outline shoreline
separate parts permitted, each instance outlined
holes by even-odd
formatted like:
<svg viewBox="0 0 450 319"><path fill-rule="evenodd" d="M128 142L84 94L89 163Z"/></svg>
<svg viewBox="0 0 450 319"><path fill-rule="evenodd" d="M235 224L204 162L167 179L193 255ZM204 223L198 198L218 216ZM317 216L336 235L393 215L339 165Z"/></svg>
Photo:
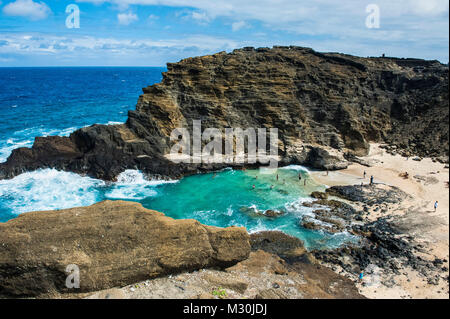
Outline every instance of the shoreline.
<svg viewBox="0 0 450 319"><path fill-rule="evenodd" d="M365 157L360 158L367 166L352 162L347 169L336 171L327 171L307 170L309 177L317 184L324 185L328 188L348 186L358 190L362 181L368 188L370 176L374 175L375 189L380 190L385 188L393 194L392 189L398 189L402 197L401 201L389 203L381 211L374 206L379 206L379 202L372 205L362 202L348 200L331 193L330 201L324 200L319 205L326 205L334 201L355 208L344 219L348 223L346 227L355 230L354 225L369 225L385 219L400 225L402 233L400 238L408 237L411 244L408 249L399 253L394 252L391 256L400 259L410 254L416 254L418 259L429 264L442 260L438 265L426 273L408 263L402 264L393 271L387 266L367 272L362 283L357 281L358 273L352 269L357 269L358 265L349 261L346 266L320 259L321 254L311 250L313 263L324 267L354 284L358 293L364 297L373 299L418 298L449 298L448 287L449 247L448 232L448 194L446 182L448 182L448 168L444 168L444 164L433 162L430 158L418 161L388 154L377 144L371 144L370 153ZM166 277L151 279L143 286L138 283L119 288L122 296L143 298L153 296L146 293L147 287L155 287L159 281L167 286ZM344 258L353 258L352 254L346 252L347 247L329 250L338 255L344 253ZM143 287L139 294L134 294L130 288L137 285ZM201 278L187 273L180 277L187 276L195 282ZM432 210L435 198L440 204L436 213ZM398 175L405 172L409 172L409 178L406 179ZM440 270L447 269L447 277L443 276ZM251 236L258 236L258 232L247 232ZM51 297L64 298L63 294ZM366 180L361 176L366 171ZM387 240L395 240L394 235ZM224 275L224 280L228 279L228 275ZM361 237L368 237L363 232ZM98 291L94 296L101 296ZM336 213L330 205L331 212Z"/></svg>
<svg viewBox="0 0 450 319"><path fill-rule="evenodd" d="M370 167L355 163L351 164L347 169L327 173L315 171L309 172L316 182L329 186L358 185L362 182L368 185L370 176L374 176L375 184L384 184L398 188L411 196L397 205L390 205L384 212L370 208L364 222L373 222L381 218L388 218L402 225L403 235L412 237L414 243L422 246L424 251L419 257L426 261L431 261L437 258L443 260L442 269L447 269L447 278L436 283L428 283L430 279L414 269L400 268L398 275L386 274L381 274L381 281L385 280L390 281L389 285L382 284L376 285L365 285L356 283L361 294L369 298L449 298L448 284L449 252L449 204L448 179L449 174L448 165L434 162L428 157L418 161L398 155L390 155L382 149L379 144L372 144L368 156L360 158L365 162L370 163ZM356 281L358 274L350 274L335 266L336 272L346 275ZM433 204L435 200L439 201L438 210L434 212ZM410 177L406 179L398 175L407 171ZM369 275L365 277L368 282L373 279ZM362 177L365 170L367 174L365 181ZM363 204L357 207L363 209Z"/></svg>

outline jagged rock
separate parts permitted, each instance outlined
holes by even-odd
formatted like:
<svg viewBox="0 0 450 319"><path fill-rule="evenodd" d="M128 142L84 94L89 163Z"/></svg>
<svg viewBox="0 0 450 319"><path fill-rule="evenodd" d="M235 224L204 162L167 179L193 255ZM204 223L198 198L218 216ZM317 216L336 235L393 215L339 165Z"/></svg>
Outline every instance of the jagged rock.
<svg viewBox="0 0 450 319"><path fill-rule="evenodd" d="M232 227L223 229L203 225L194 220L175 220L165 216L161 213L145 209L138 203L118 201L106 201L88 207L76 208L56 211L27 213L0 225L0 296L34 296L52 292L80 292L93 291L126 285L159 276L210 267L228 267L248 257L250 252L249 236L244 228ZM66 273L66 265L78 265L80 272L80 289L70 290L65 287Z"/></svg>
<svg viewBox="0 0 450 319"><path fill-rule="evenodd" d="M285 214L286 212L282 210L268 210L262 211L257 209L253 207L241 207L240 210L241 212L249 215L253 217L263 217L274 218L279 217Z"/></svg>
<svg viewBox="0 0 450 319"><path fill-rule="evenodd" d="M326 191L329 195L339 197L351 201L363 203L370 206L389 203L394 204L399 203L408 197L408 195L397 187L393 186L386 185L380 184L373 184L371 185L357 185L335 186L328 188Z"/></svg>
<svg viewBox="0 0 450 319"><path fill-rule="evenodd" d="M285 214L285 212L281 210L265 210L263 214L264 216L273 218L281 216Z"/></svg>
<svg viewBox="0 0 450 319"><path fill-rule="evenodd" d="M316 191L312 192L310 196L313 198L318 199L326 199L328 198L328 194L324 192L321 192Z"/></svg>
<svg viewBox="0 0 450 319"><path fill-rule="evenodd" d="M358 156L367 155L370 140L395 146L395 152L404 155L411 154L425 157L448 158L448 66L438 62L414 59L378 58L364 58L334 53L318 53L311 49L291 46L268 49L243 49L183 60L178 63L168 63L162 82L145 88L134 111L129 111L127 123L120 125L96 125L78 130L68 137L53 137L37 138L33 147L14 150L6 163L0 164L0 178L11 178L25 171L49 167L80 173L111 181L124 169L139 169L146 173L172 178L207 170L220 169L231 164L175 164L166 157L171 148L170 135L174 128L185 127L192 133L192 120L202 120L203 128L279 128L278 151L282 164L301 164L320 169L341 169L349 165L343 154Z"/></svg>

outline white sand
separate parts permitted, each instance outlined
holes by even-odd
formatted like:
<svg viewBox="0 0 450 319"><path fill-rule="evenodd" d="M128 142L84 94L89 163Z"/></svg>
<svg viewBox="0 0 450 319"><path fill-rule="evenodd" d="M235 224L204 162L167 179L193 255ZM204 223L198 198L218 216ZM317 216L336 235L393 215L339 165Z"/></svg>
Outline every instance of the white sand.
<svg viewBox="0 0 450 319"><path fill-rule="evenodd" d="M340 185L350 185L368 183L371 175L373 175L376 183L383 183L397 187L412 196L411 199L406 200L399 206L391 205L385 213L371 211L369 218L373 220L386 215L395 216L403 221L407 227L407 233L425 246L425 252L420 256L427 260L433 260L437 257L448 261L442 266L449 267L449 190L446 183L449 179L449 170L444 168L444 164L432 162L429 158L418 161L388 154L376 144L372 144L370 154L362 159L369 161L372 167L368 167L357 164L353 164L344 170L326 173L322 172L312 172L313 178L318 182L329 186ZM390 287L378 284L366 286L358 285L362 294L370 298L449 298L448 289L449 291L448 281L440 280L439 285L428 284L427 279L423 275L412 269L400 269L401 275L392 277L394 284ZM409 176L408 180L398 175L407 171ZM434 201L439 201L438 210L434 212ZM366 179L362 179L364 170L367 174ZM441 276L449 276L447 271L446 275L441 272Z"/></svg>

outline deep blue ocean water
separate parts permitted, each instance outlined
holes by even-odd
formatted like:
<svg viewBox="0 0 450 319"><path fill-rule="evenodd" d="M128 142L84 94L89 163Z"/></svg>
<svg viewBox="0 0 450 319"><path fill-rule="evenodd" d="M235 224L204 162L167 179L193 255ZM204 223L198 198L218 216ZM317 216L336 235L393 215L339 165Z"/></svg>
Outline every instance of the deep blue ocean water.
<svg viewBox="0 0 450 319"><path fill-rule="evenodd" d="M165 68L111 68L105 67L69 68L0 68L0 162L5 161L12 149L21 146L31 146L35 136L56 135L68 135L76 129L96 123L103 124L126 121L128 110L134 109L138 98L142 92L142 88L160 81Z"/></svg>
<svg viewBox="0 0 450 319"><path fill-rule="evenodd" d="M48 169L25 173L11 180L0 181L0 222L5 222L23 213L31 211L59 209L89 205L105 199L138 201L148 208L160 211L173 218L194 218L205 224L224 227L234 225L246 227L249 231L270 230L280 230L303 239L308 247L334 247L357 239L346 233L332 235L304 229L299 224L302 216L311 214L310 208L304 207L303 202L312 200L308 195L314 190L323 190L325 186L316 184L309 177L308 170L298 165L279 169L276 173L259 170L237 171L229 169L220 172L213 178L213 174L190 176L178 181L149 181L140 172L131 170L123 172L116 183L109 183L71 173ZM0 162L5 161L13 148L31 146L35 136L57 135L67 136L76 129L96 123L109 124L126 121L127 111L134 108L143 87L159 82L164 68L107 68L0 68ZM276 219L259 216L256 212L268 209L282 210L287 214ZM299 172L308 182L306 187L297 180Z"/></svg>

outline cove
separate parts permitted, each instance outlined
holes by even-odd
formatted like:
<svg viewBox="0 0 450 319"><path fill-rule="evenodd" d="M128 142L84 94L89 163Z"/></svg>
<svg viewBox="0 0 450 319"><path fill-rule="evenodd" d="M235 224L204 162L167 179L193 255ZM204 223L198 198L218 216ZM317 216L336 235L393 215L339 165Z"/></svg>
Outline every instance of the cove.
<svg viewBox="0 0 450 319"><path fill-rule="evenodd" d="M290 166L273 171L269 170L240 170L227 169L217 173L210 173L185 177L177 183L160 185L156 195L140 201L144 207L163 212L168 216L178 219L195 219L204 224L218 227L239 226L246 227L249 232L254 232L268 230L277 230L302 239L308 248L327 248L338 247L347 242L354 241L354 237L346 233L329 234L321 231L314 231L306 229L300 226L300 221L304 215L311 215L312 209L301 205L306 201L314 201L308 195L314 191L324 191L325 187L314 182L310 177L307 170L300 166ZM284 211L284 215L273 218L262 216L258 213L267 210ZM306 178L306 186L303 184Z"/></svg>
<svg viewBox="0 0 450 319"><path fill-rule="evenodd" d="M117 183L110 183L71 173L48 169L22 174L10 180L0 181L0 223L15 218L18 214L30 211L59 209L90 205L103 200L124 200L140 202L144 207L162 212L167 216L177 219L195 219L204 224L218 227L239 226L246 227L249 232L269 230L277 230L302 239L307 248L331 248L338 247L346 243L355 241L355 237L347 233L330 234L325 232L305 229L299 225L303 216L312 214L312 208L303 206L303 202L314 201L308 195L314 191L323 191L326 186L315 183L306 168L299 166L290 166L274 170L261 169L257 170L238 170L228 169L218 172L189 176L177 181L164 181L146 180L140 171L128 170L119 175ZM268 210L285 213L278 217L267 217L261 214Z"/></svg>

